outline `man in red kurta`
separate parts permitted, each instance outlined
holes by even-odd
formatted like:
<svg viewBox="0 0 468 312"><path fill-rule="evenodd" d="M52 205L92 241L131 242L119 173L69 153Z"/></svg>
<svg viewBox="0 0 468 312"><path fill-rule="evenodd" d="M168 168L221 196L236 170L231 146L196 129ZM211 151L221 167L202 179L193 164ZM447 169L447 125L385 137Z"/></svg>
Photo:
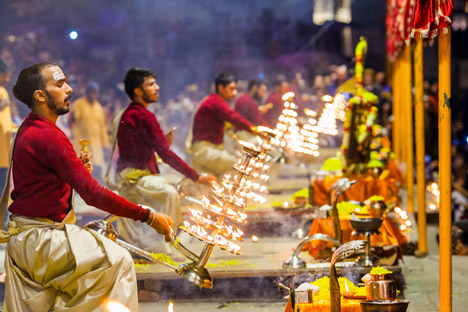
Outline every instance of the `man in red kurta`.
<svg viewBox="0 0 468 312"><path fill-rule="evenodd" d="M189 149L192 156L193 165L197 170L210 173L219 177L227 171L230 170L238 158L230 152L223 149L223 139L225 122L231 122L238 130L245 130L251 132L251 129L254 125L239 114L231 109L229 105L226 101L232 101L237 93L237 83L236 79L232 74L226 73L220 73L215 80L215 85L216 93L209 95L203 100L194 116L192 128L192 136L191 145Z"/></svg>
<svg viewBox="0 0 468 312"><path fill-rule="evenodd" d="M259 103L263 98L267 91L267 87L265 82L258 79L251 79L248 84L248 88L247 92L242 94L237 100L235 104L235 111L239 113L243 117L250 122L255 125L260 125L264 126L271 127L266 121L263 117L259 110Z"/></svg>
<svg viewBox="0 0 468 312"><path fill-rule="evenodd" d="M98 184L91 176L92 166L89 162L85 165L77 156L70 141L55 124L58 116L68 113L72 91L61 69L52 63L38 63L22 70L13 89L15 97L29 106L32 111L19 129L14 146L11 172L15 186L11 194L13 202L9 208L11 214L8 232L0 231L0 242L7 242L5 266L7 275L6 280L5 303L8 311L62 310L85 311L96 311L104 298L112 298L126 304L132 311L137 311L136 278L132 260L128 252L106 238L92 231L86 231L74 225L73 190L77 191L86 203L113 214L151 224L154 229L170 239L172 220L167 216L130 202ZM5 188L0 207L0 213L4 215L9 191Z"/></svg>
<svg viewBox="0 0 468 312"><path fill-rule="evenodd" d="M164 177L160 176L155 155L156 152L162 160L187 178L209 185L215 178L211 176L201 176L172 151L169 146L172 141L172 131L166 136L162 130L155 115L147 109L148 105L158 101L160 88L156 81L156 76L154 72L148 69L140 68L131 68L127 73L124 81L126 93L132 101L124 111L118 124L117 139L119 154L117 165L118 177L120 181L119 186L119 193L132 202L145 204L158 210L170 216L174 220L173 229L177 230L182 220L182 216L180 204L180 197L176 189ZM153 252L169 252L170 247L162 242L147 225L136 223L131 220L120 219L118 223L119 234L126 240L140 247Z"/></svg>
<svg viewBox="0 0 468 312"><path fill-rule="evenodd" d="M268 96L265 102L267 106L272 106L263 116L266 121L274 128L278 122L278 119L281 114L284 107L284 103L282 99L282 95L287 92L288 92L289 84L283 76L279 75L280 76L276 77L273 83L273 88L271 92Z"/></svg>

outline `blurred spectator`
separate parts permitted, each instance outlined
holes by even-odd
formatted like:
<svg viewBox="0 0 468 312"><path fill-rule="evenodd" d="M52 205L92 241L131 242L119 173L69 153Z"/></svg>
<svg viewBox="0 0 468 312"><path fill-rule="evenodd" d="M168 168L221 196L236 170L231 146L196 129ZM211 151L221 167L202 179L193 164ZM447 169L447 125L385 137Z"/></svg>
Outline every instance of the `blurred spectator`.
<svg viewBox="0 0 468 312"><path fill-rule="evenodd" d="M263 116L267 123L271 125L276 125L278 121L278 118L283 110L284 104L282 100L282 95L289 91L289 84L284 76L285 75L277 75L273 82L273 87L267 98L265 102L268 109Z"/></svg>
<svg viewBox="0 0 468 312"><path fill-rule="evenodd" d="M97 180L102 182L103 171L105 166L104 157L104 148L108 148L110 144L106 123L106 119L104 110L98 100L99 90L99 85L95 82L89 82L86 88L86 95L76 100L71 106L70 122L73 140L72 141L76 152L79 155L81 148L79 141L83 139L89 140L89 148L90 152L93 156L92 162L94 167L93 174Z"/></svg>
<svg viewBox="0 0 468 312"><path fill-rule="evenodd" d="M9 156L11 135L14 124L11 117L10 101L8 93L5 87L9 82L12 72L11 65L4 59L0 57L0 191L3 191L9 166Z"/></svg>
<svg viewBox="0 0 468 312"><path fill-rule="evenodd" d="M235 110L246 119L256 126L260 125L264 126L273 127L267 123L261 114L258 107L261 100L267 93L267 87L265 82L257 79L251 79L248 84L248 89L246 93L242 93L235 103Z"/></svg>

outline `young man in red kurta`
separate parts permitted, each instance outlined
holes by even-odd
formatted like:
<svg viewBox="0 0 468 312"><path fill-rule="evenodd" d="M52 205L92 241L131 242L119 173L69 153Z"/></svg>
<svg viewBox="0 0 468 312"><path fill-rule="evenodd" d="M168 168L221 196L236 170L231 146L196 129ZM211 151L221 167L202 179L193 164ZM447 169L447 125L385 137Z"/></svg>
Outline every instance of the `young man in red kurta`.
<svg viewBox="0 0 468 312"><path fill-rule="evenodd" d="M127 73L124 81L126 93L132 101L124 111L118 124L117 139L119 154L117 165L118 178L120 179L119 193L132 202L146 204L160 212L167 214L175 221L173 225L176 232L182 219L179 194L175 188L159 174L155 153L166 163L194 182L200 182L209 186L216 179L211 176L201 176L172 151L169 146L172 141L172 131L167 137L163 132L155 115L147 109L148 105L158 101L160 88L156 81L156 76L154 72L148 69L140 68L131 68ZM169 252L169 246L163 244L148 226L123 219L118 221L119 234L126 240L140 247L153 252Z"/></svg>
<svg viewBox="0 0 468 312"><path fill-rule="evenodd" d="M130 202L98 184L91 176L92 166L88 161L86 167L77 156L70 141L55 124L57 116L68 113L72 91L61 68L51 63L38 63L22 70L13 89L15 97L29 106L31 112L18 131L14 147L11 173L13 177L14 187L11 196L13 202L9 208L11 214L8 233L2 232L2 242L8 241L5 267L7 271L5 301L8 311L59 310L73 308L77 311L95 311L105 297L109 297L124 303L133 311L137 311L136 278L132 260L128 252L106 238L92 231L86 231L74 225L73 198L72 190L76 190L87 204L116 215L148 223L158 232L170 239L172 220L167 216ZM9 195L5 192L1 202ZM4 213L4 207L0 207L0 213Z"/></svg>
<svg viewBox="0 0 468 312"><path fill-rule="evenodd" d="M222 73L216 77L215 82L216 93L207 96L200 105L194 116L190 151L192 155L193 167L200 171L208 172L219 177L227 171L231 170L233 165L238 159L237 157L230 152L225 150L223 146L223 139L225 122L231 122L238 130L245 130L251 132L251 128L255 126L243 117L237 112L232 110L227 102L233 100L237 93L237 82L234 76L228 73Z"/></svg>
<svg viewBox="0 0 468 312"><path fill-rule="evenodd" d="M267 92L267 86L265 82L258 79L251 79L248 84L248 88L247 92L242 94L237 100L235 104L235 111L237 112L246 119L253 124L258 126L259 125L271 127L268 123L263 117L259 110L259 104Z"/></svg>
<svg viewBox="0 0 468 312"><path fill-rule="evenodd" d="M266 121L273 127L277 127L278 119L284 107L284 103L282 100L282 95L287 92L288 92L289 84L283 76L279 74L275 79L273 83L273 87L272 91L268 96L265 102L267 106L268 105L272 105L272 108L267 111L263 116Z"/></svg>

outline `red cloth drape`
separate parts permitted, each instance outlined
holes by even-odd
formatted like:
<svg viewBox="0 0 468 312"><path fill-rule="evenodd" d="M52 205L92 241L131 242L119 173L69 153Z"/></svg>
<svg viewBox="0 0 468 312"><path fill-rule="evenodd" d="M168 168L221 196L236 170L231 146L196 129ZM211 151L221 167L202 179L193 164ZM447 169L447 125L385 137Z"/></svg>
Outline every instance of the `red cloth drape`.
<svg viewBox="0 0 468 312"><path fill-rule="evenodd" d="M441 31L444 32L451 24L451 17L453 10L453 5L452 0L387 0L387 14L386 18L387 40L387 57L392 61L394 61L405 45L410 43L411 38L418 37L428 38L430 40L437 36Z"/></svg>
<svg viewBox="0 0 468 312"><path fill-rule="evenodd" d="M416 0L414 13L412 17L412 30L411 37L433 38L439 34L442 31L451 25L451 17L453 10L453 5L452 0Z"/></svg>
<svg viewBox="0 0 468 312"><path fill-rule="evenodd" d="M387 55L391 60L395 60L397 56L402 50L405 44L409 44L410 37L412 29L412 19L414 8L414 0L387 0L387 14L386 18L387 38Z"/></svg>

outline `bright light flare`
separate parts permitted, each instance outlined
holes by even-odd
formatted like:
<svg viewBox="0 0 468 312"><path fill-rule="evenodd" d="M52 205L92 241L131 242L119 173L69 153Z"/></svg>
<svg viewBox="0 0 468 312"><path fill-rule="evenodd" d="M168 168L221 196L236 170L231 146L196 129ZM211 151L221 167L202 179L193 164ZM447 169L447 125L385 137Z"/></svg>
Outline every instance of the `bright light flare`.
<svg viewBox="0 0 468 312"><path fill-rule="evenodd" d="M256 243L257 241L258 243L259 239L256 235L252 235L251 240L252 238L252 241Z"/></svg>
<svg viewBox="0 0 468 312"><path fill-rule="evenodd" d="M284 94L283 93L282 100L284 101L288 101L290 99L294 98L295 96L294 92L288 92Z"/></svg>
<svg viewBox="0 0 468 312"><path fill-rule="evenodd" d="M123 304L115 300L109 298L105 298L101 304L102 309L106 312L131 312L131 310L129 309Z"/></svg>
<svg viewBox="0 0 468 312"><path fill-rule="evenodd" d="M322 96L321 100L324 102L331 102L333 101L333 97L330 95L326 95Z"/></svg>
<svg viewBox="0 0 468 312"><path fill-rule="evenodd" d="M350 294L348 293L350 293L349 288L347 284L346 279L345 280L345 284L344 282L345 285L346 293Z"/></svg>
<svg viewBox="0 0 468 312"><path fill-rule="evenodd" d="M75 40L78 38L78 32L76 31L71 31L69 34L70 39Z"/></svg>
<svg viewBox="0 0 468 312"><path fill-rule="evenodd" d="M168 312L174 312L174 308L173 310L174 305L172 301L169 301L168 308Z"/></svg>

